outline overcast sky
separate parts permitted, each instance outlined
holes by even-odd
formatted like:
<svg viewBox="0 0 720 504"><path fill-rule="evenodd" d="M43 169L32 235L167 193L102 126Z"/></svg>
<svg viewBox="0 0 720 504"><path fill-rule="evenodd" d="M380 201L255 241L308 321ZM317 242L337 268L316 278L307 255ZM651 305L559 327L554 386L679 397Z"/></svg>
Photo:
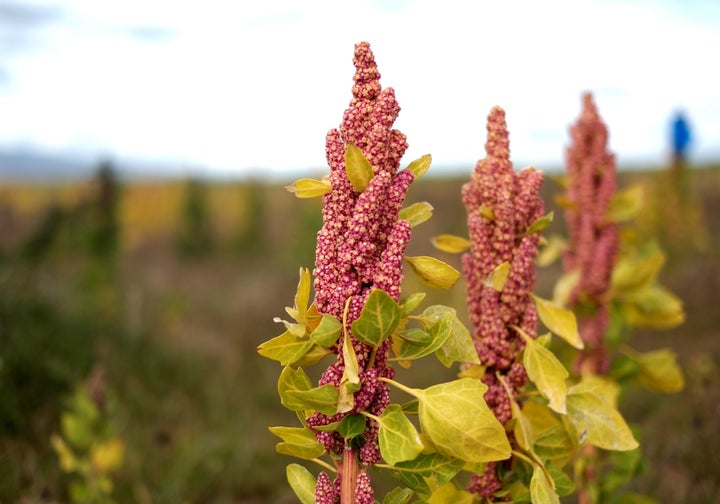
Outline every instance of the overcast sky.
<svg viewBox="0 0 720 504"><path fill-rule="evenodd" d="M493 104L506 108L512 155L518 166L560 167L568 140L567 127L579 114L582 91L593 91L600 113L610 128L610 145L621 165L639 162L659 164L667 158L668 121L677 107L686 110L695 132L693 155L696 160L720 160L720 80L716 54L720 48L720 2L709 0L619 1L581 0L454 1L450 0L354 1L124 0L0 0L0 150L39 149L48 152L139 158L233 173L260 170L277 175L313 167L325 170L324 140L327 130L338 125L351 96L353 43L367 39L376 55L383 87L393 87L402 109L396 126L407 135L410 145L405 161L431 152L435 167L472 165L484 155L485 119Z"/></svg>

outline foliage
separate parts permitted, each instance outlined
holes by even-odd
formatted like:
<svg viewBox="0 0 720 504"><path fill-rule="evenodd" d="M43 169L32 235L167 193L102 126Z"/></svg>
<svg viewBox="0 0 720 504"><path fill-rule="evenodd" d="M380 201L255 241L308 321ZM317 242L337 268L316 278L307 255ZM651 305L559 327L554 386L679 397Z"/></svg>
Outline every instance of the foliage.
<svg viewBox="0 0 720 504"><path fill-rule="evenodd" d="M182 256L190 258L206 255L214 246L213 233L209 216L207 189L206 185L201 179L192 178L187 181L185 189L185 197L181 212L180 228L178 234L177 241L178 251Z"/></svg>
<svg viewBox="0 0 720 504"><path fill-rule="evenodd" d="M67 405L60 418L60 434L52 434L50 442L58 457L62 471L73 476L69 488L70 502L81 504L112 504L113 483L112 476L123 464L125 444L112 423L114 404L102 381L101 374L95 373L91 378L87 386L81 384L67 400Z"/></svg>

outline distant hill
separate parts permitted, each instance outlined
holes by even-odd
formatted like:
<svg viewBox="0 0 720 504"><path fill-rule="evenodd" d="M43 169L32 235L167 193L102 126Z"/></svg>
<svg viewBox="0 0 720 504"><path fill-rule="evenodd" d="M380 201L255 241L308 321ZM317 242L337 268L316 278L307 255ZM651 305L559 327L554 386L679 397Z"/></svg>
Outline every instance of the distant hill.
<svg viewBox="0 0 720 504"><path fill-rule="evenodd" d="M0 180L11 181L25 181L29 182L66 181L86 178L93 173L96 163L89 160L67 156L48 154L36 152L20 151L9 152L0 150Z"/></svg>

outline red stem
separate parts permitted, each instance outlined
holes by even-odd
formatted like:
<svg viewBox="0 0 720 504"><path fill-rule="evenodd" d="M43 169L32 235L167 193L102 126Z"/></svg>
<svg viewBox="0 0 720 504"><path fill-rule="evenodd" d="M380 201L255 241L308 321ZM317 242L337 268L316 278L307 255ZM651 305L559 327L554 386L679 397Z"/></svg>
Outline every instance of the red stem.
<svg viewBox="0 0 720 504"><path fill-rule="evenodd" d="M357 455L357 450L353 450L348 446L346 446L344 451L342 467L341 468L341 497L340 504L355 504L355 491L359 469Z"/></svg>

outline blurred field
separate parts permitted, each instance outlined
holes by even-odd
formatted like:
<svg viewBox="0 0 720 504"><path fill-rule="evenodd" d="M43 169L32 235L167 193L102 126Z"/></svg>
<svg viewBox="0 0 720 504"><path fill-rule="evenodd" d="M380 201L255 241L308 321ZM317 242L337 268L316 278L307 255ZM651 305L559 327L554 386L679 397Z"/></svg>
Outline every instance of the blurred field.
<svg viewBox="0 0 720 504"><path fill-rule="evenodd" d="M187 182L144 182L120 186L115 213L118 241L113 250L97 253L98 220L93 216L97 205L97 182L56 186L21 185L0 187L0 502L63 502L68 482L48 444L51 433L57 432L62 399L98 365L106 370L107 393L115 396L117 407L112 419L127 445L127 458L114 483L118 502L159 503L240 503L295 502L285 480L284 466L294 461L274 453L275 438L266 430L269 425L294 425L294 416L280 406L274 386L281 367L256 355L256 345L283 331L271 320L292 303L299 266L313 266L315 233L321 225L319 200L298 200L278 186L253 182L200 185L195 206L188 204ZM658 236L669 257L661 280L685 301L688 322L675 330L638 332L633 343L638 349L674 348L687 373L687 388L681 394L662 396L639 390L623 399L627 418L642 427L644 451L649 463L645 474L633 482L632 489L654 497L660 503L720 502L720 432L720 311L715 308L720 295L720 166L691 169L687 183L694 214L669 216L664 172L642 171L622 174L622 186L637 182L647 186L648 207L640 221L645 235ZM408 255L433 254L459 267L459 258L433 251L428 238L439 233L465 234L465 214L458 194L464 179L433 179L412 185L409 202L427 200L435 207L435 217L415 230ZM431 363L407 372L408 381L419 385L453 378L454 372ZM464 311L464 284L460 283L447 292L430 292L426 303L444 302ZM557 265L539 271L537 292L548 296L561 270ZM558 187L548 180L543 190L549 210ZM557 209L549 234L563 232L562 213Z"/></svg>

